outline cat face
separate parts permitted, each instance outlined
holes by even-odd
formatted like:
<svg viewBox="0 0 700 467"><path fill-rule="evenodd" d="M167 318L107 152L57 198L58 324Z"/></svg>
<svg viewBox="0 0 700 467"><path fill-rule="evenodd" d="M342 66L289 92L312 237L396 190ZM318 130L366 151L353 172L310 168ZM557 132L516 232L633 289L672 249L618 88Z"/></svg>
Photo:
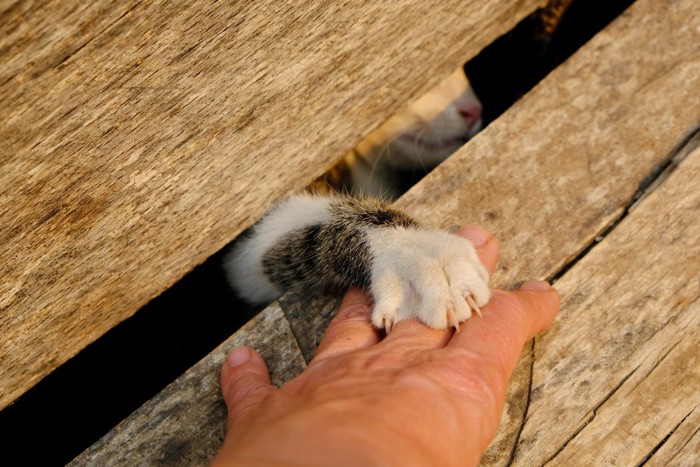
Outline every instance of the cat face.
<svg viewBox="0 0 700 467"><path fill-rule="evenodd" d="M371 159L373 164L406 170L419 169L431 169L444 160L463 145L481 129L482 121L481 117L482 105L471 88L461 67L449 77L429 92L392 117L357 146L356 151L366 158Z"/></svg>

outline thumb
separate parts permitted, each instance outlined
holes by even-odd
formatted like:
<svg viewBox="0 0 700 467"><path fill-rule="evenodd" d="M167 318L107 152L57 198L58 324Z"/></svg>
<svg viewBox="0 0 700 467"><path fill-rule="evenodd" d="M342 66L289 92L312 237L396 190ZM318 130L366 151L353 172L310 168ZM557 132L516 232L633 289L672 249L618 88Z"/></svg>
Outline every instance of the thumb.
<svg viewBox="0 0 700 467"><path fill-rule="evenodd" d="M271 384L268 370L264 360L255 350L241 346L233 349L229 352L228 357L222 368L221 381L222 393L228 409L228 418L231 423L259 405L261 401L275 389Z"/></svg>

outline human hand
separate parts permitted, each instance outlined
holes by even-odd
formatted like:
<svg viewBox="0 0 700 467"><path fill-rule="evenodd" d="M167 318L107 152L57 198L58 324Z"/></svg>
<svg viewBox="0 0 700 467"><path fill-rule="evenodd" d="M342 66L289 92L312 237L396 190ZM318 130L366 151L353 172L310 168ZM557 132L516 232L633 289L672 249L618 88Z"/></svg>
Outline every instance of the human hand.
<svg viewBox="0 0 700 467"><path fill-rule="evenodd" d="M416 321L401 321L386 337L371 324L371 300L356 289L346 295L337 315L330 324L313 360L299 376L278 389L272 387L263 358L253 350L242 347L233 350L222 370L222 391L229 411L227 435L213 465L268 465L291 464L318 465L476 465L497 431L505 399L507 385L524 343L551 325L559 309L558 293L546 283L530 280L514 291L494 291L491 300L483 309L483 318L474 317L461 325L460 331L431 329ZM481 262L492 272L499 252L496 240L480 228L464 228L459 233L475 243Z"/></svg>

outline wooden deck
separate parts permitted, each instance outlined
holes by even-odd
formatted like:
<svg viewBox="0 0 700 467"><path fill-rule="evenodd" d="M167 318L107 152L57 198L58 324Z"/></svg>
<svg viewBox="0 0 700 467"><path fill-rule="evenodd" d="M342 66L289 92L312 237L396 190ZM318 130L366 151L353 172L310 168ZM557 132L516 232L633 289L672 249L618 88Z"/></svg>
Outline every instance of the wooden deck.
<svg viewBox="0 0 700 467"><path fill-rule="evenodd" d="M507 112L396 203L402 208L438 227L479 222L498 236L502 247L501 261L492 283L501 288L526 278L553 278L562 295L562 310L555 327L525 348L511 384L500 432L482 461L486 465L700 465L700 84L700 4L695 0L640 0ZM206 464L223 438L225 411L218 392L218 371L227 349L240 342L258 348L266 358L278 385L302 370L334 308L334 303L317 303L302 312L288 296L274 304L74 461L74 465ZM52 364L58 364L148 298L225 241L193 235L222 233L229 240L287 189L314 176L333 159L321 152L341 153L343 138L353 138L379 121L383 111L375 110L347 124L331 119L338 140L326 136L318 153L290 156L304 168L298 179L282 181L252 205L215 219L224 210L204 207L217 196L228 202L243 195L246 185L225 192L220 181L209 194L204 179L192 183L194 194L163 217L191 231L189 257L163 247L162 232L150 231L145 251L135 250L128 254L152 255L144 273L154 275L165 264L175 269L147 288L122 291L114 281L135 272L128 268L105 271L96 284L111 293L133 293L118 316L97 327L105 312L93 302L59 316L65 319L14 341L6 335L14 326L36 324L57 310L27 312L19 304L45 304L42 289L32 296L15 282L3 283L0 303L7 308L0 317L0 395L7 404L50 369L33 361L38 339L59 331L80 334L66 350L51 349ZM0 99L20 99L20 110L1 131L21 157L9 158L16 175L33 153L32 144L68 157L57 135L42 142L37 135L18 132L34 99L51 97L50 87L77 77L60 68L84 66L76 59L32 79L49 81L41 91L29 80L29 97L0 84ZM154 154L177 142L152 138L139 170L145 189L128 194L131 202L153 189L137 206L166 201L170 193L157 182ZM237 145L255 150L254 144L292 144L244 138L233 131L221 140L201 134L180 147L195 155L207 143L215 155ZM432 83L427 81L412 89L389 87L400 81L384 72L389 89L374 81L365 104L385 92L392 109L402 93L414 94ZM174 153L163 167L176 175L209 168ZM25 249L32 247L31 237L53 227L66 238L77 234L64 224L39 225L21 237ZM254 176L243 157L209 176ZM73 113L61 125L66 134L85 135L90 127L78 127ZM7 269L13 273L40 264L38 253ZM321 120L306 113L294 122L313 119L303 130L316 132ZM90 54L105 53L98 37L83 48ZM109 145L125 145L130 134L142 134L136 125ZM139 23L143 16L115 10L114 17ZM96 221L105 216L112 222L122 218L107 204ZM60 282L49 282L49 292L70 298ZM446 73L458 57L448 57L437 67ZM84 322L95 328L91 334L70 330ZM183 56L186 61L207 45L203 43ZM16 86L31 78L15 73ZM57 125L33 116L38 126ZM77 178L74 186L88 187L86 179ZM34 287L49 279L34 275ZM103 107L88 105L96 117ZM344 96L361 95L359 86ZM462 53L474 52L462 41ZM186 76L184 85L191 86L195 79ZM421 68L419 56L410 63ZM53 217L71 214L58 210Z"/></svg>
<svg viewBox="0 0 700 467"><path fill-rule="evenodd" d="M516 105L396 203L400 206L440 227L467 222L480 223L499 235L503 258L494 279L495 286L507 286L522 278L554 278L563 298L561 315L553 328L525 349L513 379L499 435L484 458L484 465L700 465L700 225L700 133L700 8L695 1L640 0ZM287 297L269 309L76 460L76 465L137 460L150 463L157 455L176 463L205 463L223 435L224 408L218 398L217 370L226 350L236 342L260 343L277 382L288 379L310 355L335 304L316 303L315 319L305 318ZM269 348L263 340L271 331L290 327L298 341L287 331L284 352Z"/></svg>

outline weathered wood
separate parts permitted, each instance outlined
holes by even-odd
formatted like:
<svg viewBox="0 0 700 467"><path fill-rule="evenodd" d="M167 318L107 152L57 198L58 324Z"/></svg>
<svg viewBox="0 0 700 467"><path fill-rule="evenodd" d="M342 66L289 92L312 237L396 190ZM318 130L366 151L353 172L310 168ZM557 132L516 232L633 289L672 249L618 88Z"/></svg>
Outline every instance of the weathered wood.
<svg viewBox="0 0 700 467"><path fill-rule="evenodd" d="M677 144L700 123L700 3L691 1L640 0L500 117L497 125L491 125L396 203L419 217L443 227L466 222L478 223L498 233L502 246L501 260L496 279L501 284L510 284L525 277L548 275L558 270L591 242L621 214L647 176L666 160Z"/></svg>
<svg viewBox="0 0 700 467"><path fill-rule="evenodd" d="M506 401L502 415L499 430L499 434L492 442L488 449L484 454L481 461L481 465L506 465L514 448L515 439L521 424L528 401L530 389L530 381L528 377L533 363L533 353L534 345L531 341L523 350L514 371L515 377L511 378L508 388Z"/></svg>
<svg viewBox="0 0 700 467"><path fill-rule="evenodd" d="M667 160L675 145L700 122L700 59L700 35L689 18L696 19L700 8L695 2L671 2L660 0L647 0L638 3L538 85L535 89L401 198L396 205L428 223L445 228L458 224L477 223L496 233L502 245L501 260L494 279L496 285L507 285L525 277L549 277L577 255L620 216L646 178ZM300 315L292 309L287 316Z"/></svg>
<svg viewBox="0 0 700 467"><path fill-rule="evenodd" d="M533 379L529 410L515 458L518 465L541 465L548 462L558 465L636 465L651 454L686 421L697 414L700 403L700 228L700 191L696 188L700 175L700 149L696 149L671 177L556 284L563 297L562 312L553 328L536 343ZM699 465L700 451L684 456L684 465ZM681 449L665 455L672 457Z"/></svg>
<svg viewBox="0 0 700 467"><path fill-rule="evenodd" d="M11 105L26 88L28 82L36 79L60 65L124 15L128 14L140 1L136 0L113 2L75 2L56 0L41 2L29 0L19 0L6 4L0 5L0 56L3 60L0 69L0 107Z"/></svg>
<svg viewBox="0 0 700 467"><path fill-rule="evenodd" d="M680 467L684 467L688 465L696 465L700 464L698 457L700 452L700 410L696 407L689 416L681 422L668 438L650 458L647 465L651 467L661 466Z"/></svg>
<svg viewBox="0 0 700 467"><path fill-rule="evenodd" d="M484 223L500 237L507 269L501 267L493 282L504 286L521 277L548 277L618 217L631 200L641 180L668 156L675 144L698 120L698 96L693 92L700 83L696 29L680 20L695 8L690 0L678 3L642 1L554 73L522 101L454 156L399 202L402 206L442 226L472 221ZM530 396L547 397L547 391L531 394L530 369L544 348L538 340L534 352L526 347L511 385L500 434L483 460L487 464L505 464L510 456ZM313 311L310 306L296 308L286 299L281 302L298 325L297 337L309 359L326 321L306 318ZM685 458L697 442L693 412L653 457ZM521 250L514 250L508 243L517 240ZM496 187L512 188L512 197ZM557 355L559 361L567 361L567 355ZM517 447L520 457L524 443ZM672 446L680 446L668 454Z"/></svg>
<svg viewBox="0 0 700 467"><path fill-rule="evenodd" d="M86 7L72 0L39 6L14 3L0 13L0 23L7 35L0 48L0 61L8 64L0 83L0 214L0 408L4 407L50 371L126 317L232 239L284 195L309 183L402 104L422 93L544 1L540 0L478 1L474 0L369 2L354 4L309 0L303 3L268 0L260 2L140 2L114 6L103 0Z"/></svg>
<svg viewBox="0 0 700 467"><path fill-rule="evenodd" d="M335 314L340 303L340 297L320 297L306 300L302 297L298 297L293 294L288 294L279 299L278 303L287 318L293 333L296 337L298 344L307 363L311 361L323 336L323 332L332 318Z"/></svg>
<svg viewBox="0 0 700 467"><path fill-rule="evenodd" d="M301 353L281 310L272 305L264 311L150 401L135 412L73 461L71 465L177 465L207 465L221 444L225 431L226 409L220 394L220 369L228 350L238 345L247 345L257 349L267 361L273 384L279 385L300 372L305 364Z"/></svg>
<svg viewBox="0 0 700 467"><path fill-rule="evenodd" d="M625 13L543 81L518 103L400 199L396 204L426 222L442 227L468 223L481 224L497 235L501 244L501 260L492 282L496 286L507 286L525 278L551 278L620 218L646 178L668 159L675 146L700 123L700 5L696 1L639 0ZM515 411L520 409L522 421L528 395L520 389L530 383L530 366L521 362L514 376L508 401L508 417L504 417L500 433L484 459L493 464L505 464L509 458L520 428ZM304 326L295 322L298 316L314 312L302 304L301 311L284 301L282 305L293 329ZM297 334L302 349L311 348L327 321L318 320L316 333Z"/></svg>

